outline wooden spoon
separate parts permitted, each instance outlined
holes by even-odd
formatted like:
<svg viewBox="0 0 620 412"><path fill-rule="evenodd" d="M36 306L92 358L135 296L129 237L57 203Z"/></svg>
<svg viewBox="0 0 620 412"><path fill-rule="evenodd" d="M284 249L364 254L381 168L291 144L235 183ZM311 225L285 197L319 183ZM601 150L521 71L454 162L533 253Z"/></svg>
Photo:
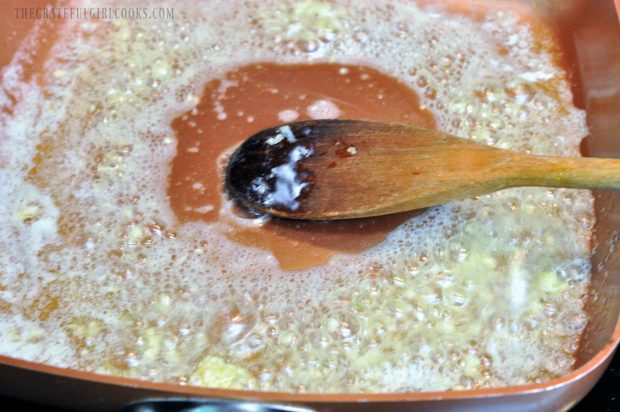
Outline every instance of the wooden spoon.
<svg viewBox="0 0 620 412"><path fill-rule="evenodd" d="M297 122L263 130L248 139L233 153L227 168L226 186L231 195L247 207L281 217L299 219L338 219L368 217L418 209L484 194L511 187L524 186L560 187L620 190L620 159L546 157L530 155L492 147L432 130L392 123L350 120L319 120Z"/></svg>

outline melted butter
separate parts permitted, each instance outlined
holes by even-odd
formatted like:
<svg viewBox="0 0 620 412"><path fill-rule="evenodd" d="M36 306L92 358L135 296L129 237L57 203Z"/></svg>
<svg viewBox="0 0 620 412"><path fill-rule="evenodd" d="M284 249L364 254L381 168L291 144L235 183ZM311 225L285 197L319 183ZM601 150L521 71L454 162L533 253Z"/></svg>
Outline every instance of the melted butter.
<svg viewBox="0 0 620 412"><path fill-rule="evenodd" d="M579 156L579 143L586 134L585 113L574 107L566 74L558 62L552 37L533 13L508 2L459 2L457 14L443 4L385 1L231 1L175 4L175 21L64 21L51 37L39 21L8 66L3 69L0 106L0 354L110 375L175 383L292 392L394 392L486 388L541 382L570 372L587 317L583 305L589 282L589 245L593 220L592 195L586 191L533 188L513 189L437 207L394 226L368 225L358 236L375 231L384 240L366 249L351 241L352 230L330 230L327 238L319 227L286 228L292 242L283 242L267 224L233 214L225 201L187 203L188 211L169 195L171 170L180 156L214 149L202 166L204 174L181 181L180 195L217 190L218 172L213 160L233 147L236 142L190 145L169 125L201 104L223 133L231 133L224 125L239 113L226 102L244 81L233 74L267 61L280 63L283 73L294 67L371 67L404 83L421 98L412 108L432 111L437 129L500 147L546 155ZM335 117L352 108L333 98L336 81L308 104L272 99L278 111L256 102L252 105L265 110L265 127L303 117ZM356 249L349 254L335 253L326 263L295 271L283 271L272 256L283 243L291 265L299 258L289 251L294 239L319 262L335 250ZM31 58L30 47L43 39L55 43ZM247 118L236 140L250 135L256 118ZM213 213L218 208L232 223ZM286 89L274 84L274 96ZM206 85L216 96L203 95Z"/></svg>
<svg viewBox="0 0 620 412"><path fill-rule="evenodd" d="M217 222L220 229L227 236L239 243L264 249L274 254L284 270L297 270L324 263L337 252L356 253L380 243L388 233L415 213L409 213L379 218L337 222L299 222L276 219L252 224L254 217L233 216L223 208L222 181L223 177L222 164L231 150L248 137L265 128L280 124L284 115L293 120L304 120L321 118L347 118L392 121L433 128L435 123L432 114L426 109L421 108L417 95L406 84L369 67L334 64L293 65L263 64L246 66L227 73L223 78L210 81L205 87L200 101L195 108L175 119L173 124L178 141L177 154L173 161L168 190L174 212L185 221ZM285 184L286 170L279 170L283 178L282 191L292 190L293 186ZM284 129L279 139L290 138ZM279 197L292 198L290 194L284 193Z"/></svg>

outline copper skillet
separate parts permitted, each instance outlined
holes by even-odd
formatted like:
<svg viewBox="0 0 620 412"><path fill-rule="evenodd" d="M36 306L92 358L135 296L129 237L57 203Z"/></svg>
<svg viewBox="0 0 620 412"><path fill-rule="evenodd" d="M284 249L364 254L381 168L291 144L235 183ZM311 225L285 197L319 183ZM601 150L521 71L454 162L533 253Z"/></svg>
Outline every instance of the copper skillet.
<svg viewBox="0 0 620 412"><path fill-rule="evenodd" d="M133 402L155 400L160 410L166 410L164 400L178 402L167 406L188 407L202 405L205 410L232 411L363 411L367 410L466 411L524 411L567 410L582 398L592 388L607 366L620 339L620 252L616 247L620 236L620 193L595 193L597 220L594 234L593 277L588 306L591 320L582 339L574 371L565 376L540 384L481 390L417 393L355 394L297 394L213 389L157 383L106 376L34 363L0 355L0 394L80 410L117 410ZM591 133L583 145L583 151L592 156L615 157L620 156L620 140L613 139L620 127L620 35L620 24L614 5L620 12L620 0L533 1L557 29L559 37L568 51L569 68L580 87L574 89L576 104L586 110ZM0 33L5 43L0 54L0 67L6 64L32 21L13 19L13 7L24 7L24 2L11 1L3 7ZM43 6L45 1L32 0L27 7Z"/></svg>

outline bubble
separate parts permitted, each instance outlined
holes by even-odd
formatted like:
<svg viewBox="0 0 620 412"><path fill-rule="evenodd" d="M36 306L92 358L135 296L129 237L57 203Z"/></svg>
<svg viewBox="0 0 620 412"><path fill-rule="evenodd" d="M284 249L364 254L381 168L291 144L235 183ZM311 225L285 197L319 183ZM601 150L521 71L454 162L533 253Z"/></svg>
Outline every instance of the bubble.
<svg viewBox="0 0 620 412"><path fill-rule="evenodd" d="M278 113L278 119L283 122L286 123L292 122L296 120L299 116L299 113L296 111L291 109L287 109L282 111Z"/></svg>
<svg viewBox="0 0 620 412"><path fill-rule="evenodd" d="M213 317L209 329L209 333L215 344L219 343L227 345L237 342L244 338L252 329L256 321L256 317L254 313L240 307L233 303L221 305Z"/></svg>
<svg viewBox="0 0 620 412"><path fill-rule="evenodd" d="M360 31L362 30L358 31L353 35L354 40L359 43L364 44L368 42L369 41L369 37L367 33L364 31Z"/></svg>
<svg viewBox="0 0 620 412"><path fill-rule="evenodd" d="M321 99L314 102L307 107L306 113L313 119L329 119L338 118L340 115L340 110L337 105L333 102L325 99Z"/></svg>

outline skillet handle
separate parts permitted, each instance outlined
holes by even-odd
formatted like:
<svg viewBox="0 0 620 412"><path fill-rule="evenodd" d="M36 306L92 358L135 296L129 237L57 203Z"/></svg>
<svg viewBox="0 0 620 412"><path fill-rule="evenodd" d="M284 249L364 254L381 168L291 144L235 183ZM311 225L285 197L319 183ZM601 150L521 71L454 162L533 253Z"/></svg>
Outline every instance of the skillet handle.
<svg viewBox="0 0 620 412"><path fill-rule="evenodd" d="M315 412L314 409L296 406L261 403L239 400L211 399L173 398L160 398L139 401L129 404L122 408L120 412Z"/></svg>

